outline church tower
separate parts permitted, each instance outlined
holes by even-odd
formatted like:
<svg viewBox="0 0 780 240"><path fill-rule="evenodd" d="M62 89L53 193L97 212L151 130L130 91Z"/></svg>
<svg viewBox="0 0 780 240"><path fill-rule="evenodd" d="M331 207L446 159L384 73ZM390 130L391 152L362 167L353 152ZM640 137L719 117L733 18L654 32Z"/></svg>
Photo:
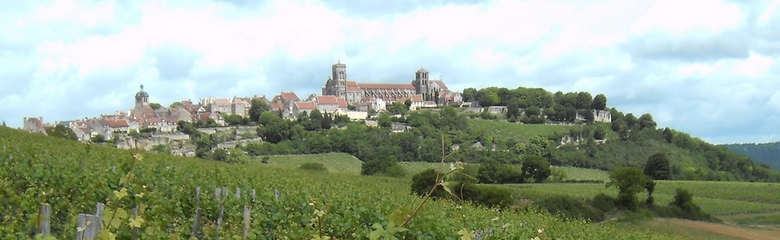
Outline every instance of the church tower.
<svg viewBox="0 0 780 240"><path fill-rule="evenodd" d="M425 69L421 67L420 69L416 71L415 76L415 80L414 78L413 84L416 88L416 93L419 94L426 94L430 92L429 79L429 72Z"/></svg>
<svg viewBox="0 0 780 240"><path fill-rule="evenodd" d="M144 87L142 84L140 87L140 91L136 93L135 98L135 108L138 109L148 106L149 106L149 99L148 101L149 96L147 92L144 91Z"/></svg>
<svg viewBox="0 0 780 240"><path fill-rule="evenodd" d="M346 97L347 89L346 83L347 79L346 65L340 62L340 59L337 63L332 65L332 76L331 78L335 83L336 90L334 95L338 97Z"/></svg>

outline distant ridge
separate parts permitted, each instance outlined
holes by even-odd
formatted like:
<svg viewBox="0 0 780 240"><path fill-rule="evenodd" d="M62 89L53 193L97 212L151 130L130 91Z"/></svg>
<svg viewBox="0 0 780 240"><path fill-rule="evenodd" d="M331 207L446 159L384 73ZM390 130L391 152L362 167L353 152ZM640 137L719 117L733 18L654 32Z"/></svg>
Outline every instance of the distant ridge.
<svg viewBox="0 0 780 240"><path fill-rule="evenodd" d="M747 156L756 162L765 164L769 165L773 169L780 170L780 141L776 142L768 143L752 143L730 144L723 144L722 146L726 147L730 151Z"/></svg>

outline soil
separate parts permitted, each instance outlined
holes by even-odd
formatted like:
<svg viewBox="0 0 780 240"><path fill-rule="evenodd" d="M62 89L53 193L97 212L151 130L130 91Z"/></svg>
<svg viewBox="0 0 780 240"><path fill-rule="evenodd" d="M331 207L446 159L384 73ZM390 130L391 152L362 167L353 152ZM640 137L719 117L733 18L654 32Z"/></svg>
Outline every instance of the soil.
<svg viewBox="0 0 780 240"><path fill-rule="evenodd" d="M733 226L714 223L695 221L676 219L667 219L667 221L689 228L702 230L738 238L754 240L772 239L773 240L780 239L780 230L765 230L749 229Z"/></svg>

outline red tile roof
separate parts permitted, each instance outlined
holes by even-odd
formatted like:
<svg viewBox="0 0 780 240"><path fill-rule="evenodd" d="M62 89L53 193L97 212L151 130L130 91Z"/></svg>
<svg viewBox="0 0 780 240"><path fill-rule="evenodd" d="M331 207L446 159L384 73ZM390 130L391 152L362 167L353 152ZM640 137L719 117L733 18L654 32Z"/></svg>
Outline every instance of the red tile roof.
<svg viewBox="0 0 780 240"><path fill-rule="evenodd" d="M352 81L348 81L346 82L347 86L347 92L360 92L361 90L361 89L356 82Z"/></svg>
<svg viewBox="0 0 780 240"><path fill-rule="evenodd" d="M415 90L415 87L411 84L393 84L373 83L359 83L358 86L362 89L404 89Z"/></svg>
<svg viewBox="0 0 780 240"><path fill-rule="evenodd" d="M316 107L314 102L296 102L295 105L296 105L298 109L307 109L307 110L311 109L315 109Z"/></svg>
<svg viewBox="0 0 780 240"><path fill-rule="evenodd" d="M297 95L293 92L281 92L281 95L280 95L283 100L287 102L294 101L298 101L299 99Z"/></svg>
<svg viewBox="0 0 780 240"><path fill-rule="evenodd" d="M320 104L333 104L335 105L339 104L339 103L336 96L329 95L331 96L318 96L316 99L317 103Z"/></svg>
<svg viewBox="0 0 780 240"><path fill-rule="evenodd" d="M337 103L338 101L339 108L347 108L348 106L348 105L345 99L343 98L337 98Z"/></svg>
<svg viewBox="0 0 780 240"><path fill-rule="evenodd" d="M102 119L104 120L100 120L100 123L111 128L116 128L129 127L129 124L127 120L121 119Z"/></svg>
<svg viewBox="0 0 780 240"><path fill-rule="evenodd" d="M274 111L277 110L281 110L283 109L283 105L279 103L273 102L272 102L268 104L270 109L270 110Z"/></svg>

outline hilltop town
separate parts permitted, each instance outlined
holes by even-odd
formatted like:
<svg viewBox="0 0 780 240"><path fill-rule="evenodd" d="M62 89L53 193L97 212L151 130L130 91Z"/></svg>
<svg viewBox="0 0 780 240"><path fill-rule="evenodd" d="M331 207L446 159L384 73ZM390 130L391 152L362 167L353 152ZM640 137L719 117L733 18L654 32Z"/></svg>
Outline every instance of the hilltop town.
<svg viewBox="0 0 780 240"><path fill-rule="evenodd" d="M204 97L195 102L188 99L172 103L168 106L150 102L150 93L141 85L133 100L133 107L129 110L80 119L63 121L57 121L53 124L44 122L43 117L24 117L22 128L27 131L46 134L46 129L60 126L72 130L78 141L94 142L96 138L112 142L121 148L137 147L138 133L147 133L148 138L139 140L144 141L147 148L179 141L178 155L191 155L195 148L188 149L182 142L188 140L189 136L182 133L177 128L180 122L190 123L202 128L212 128L206 132L225 131L227 126L232 125L228 118L239 119L248 119L253 100L268 106L269 110L286 119L294 120L302 114L307 114L316 109L321 113L331 116L345 116L352 121L368 120L372 114L385 112L395 103L401 103L411 111L428 108L436 108L446 106L457 106L474 113L485 112L498 115L507 113L507 106L490 106L483 108L479 106L479 101L463 102L464 98L460 92L449 89L442 79L430 79L428 70L421 68L416 71L410 83L367 83L350 80L347 74L347 65L340 62L333 64L330 76L322 87L321 95L311 94L307 96L300 96L296 93L283 91L269 99L264 95L260 96L224 98L216 97ZM232 135L246 135L243 139L260 140L256 135L252 137L253 127L243 126ZM593 110L594 121L607 122L611 121L610 111ZM404 131L405 125L393 125L396 131ZM581 120L585 117L578 113L576 118ZM242 139L234 136L229 140Z"/></svg>

